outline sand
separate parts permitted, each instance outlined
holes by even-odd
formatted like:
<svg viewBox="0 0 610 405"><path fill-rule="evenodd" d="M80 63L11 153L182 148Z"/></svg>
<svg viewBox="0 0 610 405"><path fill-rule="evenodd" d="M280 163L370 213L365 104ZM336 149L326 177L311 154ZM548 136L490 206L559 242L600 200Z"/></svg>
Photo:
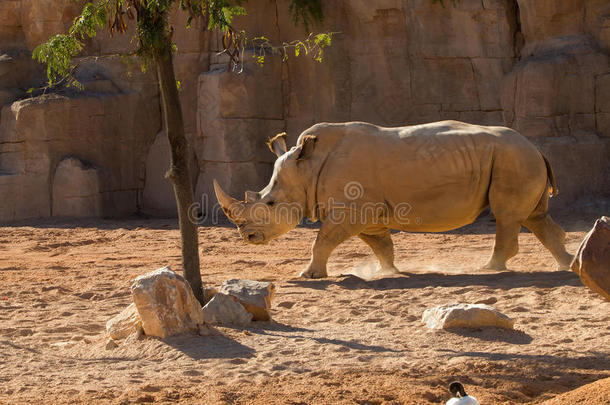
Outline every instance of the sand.
<svg viewBox="0 0 610 405"><path fill-rule="evenodd" d="M275 282L277 289L272 322L254 323L245 329L211 328L209 336L184 336L162 340L147 338L106 350L105 322L130 304L129 288L132 278L167 264L180 271L179 235L173 220L146 220L59 222L18 224L0 229L0 403L72 403L331 404L439 404L449 399L448 384L457 378L482 404L567 403L607 404L608 378L589 387L582 386L610 376L610 303L584 287L572 272L556 272L554 260L531 233L520 234L520 254L509 263L510 271L480 271L493 243L494 224L488 217L458 232L439 234L394 233L397 263L401 275L375 276L373 255L358 238L342 245L331 257L328 280L298 280L298 274L307 261L316 229L299 228L265 246L245 245L232 226L200 227L201 267L205 283L217 285L228 278L245 278ZM419 322L425 308L453 302L485 302L516 319L516 331L487 330L429 331ZM568 229L567 248L574 252L595 218L563 218L559 220Z"/></svg>

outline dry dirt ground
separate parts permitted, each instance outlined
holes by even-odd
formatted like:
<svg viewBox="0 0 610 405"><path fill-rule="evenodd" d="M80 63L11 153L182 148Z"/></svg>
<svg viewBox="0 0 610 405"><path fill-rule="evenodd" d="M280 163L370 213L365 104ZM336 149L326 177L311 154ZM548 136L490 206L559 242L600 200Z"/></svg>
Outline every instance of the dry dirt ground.
<svg viewBox="0 0 610 405"><path fill-rule="evenodd" d="M130 304L129 286L134 277L167 264L180 270L179 236L173 220L148 220L55 222L0 227L0 403L74 403L295 404L440 404L448 399L447 383L457 379L483 404L547 403L552 404L610 404L610 304L583 286L573 273L555 271L555 263L531 233L520 234L520 254L510 262L510 271L495 272L480 270L492 247L494 224L488 217L467 228L448 234L394 233L399 276L375 277L372 273L373 256L362 242L355 238L342 245L331 258L329 279L310 281L297 279L298 273L306 263L316 229L302 227L265 246L244 245L233 226L200 227L201 267L205 282L216 285L231 277L273 281L277 287L272 322L256 323L246 329L214 328L210 336L185 336L162 340L147 338L106 351L104 334L106 321ZM419 321L425 308L453 302L488 302L516 320L516 331L485 330L427 331ZM568 230L568 249L573 253L595 217L563 217L559 220Z"/></svg>

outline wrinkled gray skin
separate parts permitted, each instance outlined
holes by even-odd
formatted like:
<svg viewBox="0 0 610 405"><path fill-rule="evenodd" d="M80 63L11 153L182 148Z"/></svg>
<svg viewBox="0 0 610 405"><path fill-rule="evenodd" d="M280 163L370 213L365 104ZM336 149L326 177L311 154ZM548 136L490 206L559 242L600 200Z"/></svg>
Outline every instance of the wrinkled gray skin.
<svg viewBox="0 0 610 405"><path fill-rule="evenodd" d="M226 214L238 227L245 242L258 244L266 243L296 227L304 217L323 222L313 246L311 261L301 275L308 278L327 277L327 259L338 245L352 236L358 236L369 245L379 260L380 270L396 272L390 229L438 233L471 224L486 207L490 207L496 219L496 237L492 255L484 269L506 269L506 261L518 253L518 234L522 225L531 230L556 259L560 269L568 269L573 257L564 248L565 233L551 218L547 211L549 195L557 191L550 165L533 144L514 130L504 127L480 126L453 121L444 121L429 124L392 128L388 128L357 122L335 124L323 123L315 125L302 133L295 146L287 151L284 133L274 137L268 144L277 157L270 183L260 192L246 192L246 201L239 201L229 196L214 182L217 197Z"/></svg>

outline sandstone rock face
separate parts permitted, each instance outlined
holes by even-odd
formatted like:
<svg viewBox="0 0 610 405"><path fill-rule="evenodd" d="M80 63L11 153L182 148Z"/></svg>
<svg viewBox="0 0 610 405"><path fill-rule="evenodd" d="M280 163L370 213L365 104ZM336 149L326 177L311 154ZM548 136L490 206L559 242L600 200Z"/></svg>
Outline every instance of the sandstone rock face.
<svg viewBox="0 0 610 405"><path fill-rule="evenodd" d="M175 335L190 332L197 332L199 324L203 323L203 314L201 306L195 297L189 285L183 277L175 273L168 267L164 267L136 278L131 288L132 297L142 322L142 327L146 335L164 338Z"/></svg>
<svg viewBox="0 0 610 405"><path fill-rule="evenodd" d="M373 3L352 0L325 3L325 27L330 31L339 31L325 57L325 63L317 64L306 58L291 58L277 69L277 61L268 56L264 71L246 65L246 76L237 78L222 70L204 73L199 78L199 134L202 142L197 147L202 172L211 174L200 178L195 192L212 196L210 181L214 176L237 198L247 189L259 189L268 175L254 166L252 155L264 162L273 158L264 148L264 140L282 130L287 130L290 144L305 129L316 122L360 120L385 125L404 125L444 119L456 119L474 123L512 126L534 140L549 156L558 178L561 195L552 201L552 206L565 206L584 194L605 194L610 188L608 176L586 176L581 173L610 173L610 160L601 156L610 150L610 117L606 107L609 67L606 41L609 7L598 0L571 0L563 2L528 0L460 1L444 8L427 0L415 1L386 0ZM275 20L268 1L249 5L250 18L237 22L251 32L262 32L273 41L289 40L304 35L288 18L287 2L279 1L277 7L279 19ZM256 124L246 121L255 116L261 121ZM575 161L587 163L575 169ZM272 18L258 18L268 12ZM222 69L224 64L210 65Z"/></svg>
<svg viewBox="0 0 610 405"><path fill-rule="evenodd" d="M253 315L253 320L258 321L266 321L271 320L269 310L271 307L271 302L274 297L275 291L275 287L272 283L237 279L232 279L223 283L218 292L230 295L238 299L245 309Z"/></svg>
<svg viewBox="0 0 610 405"><path fill-rule="evenodd" d="M146 148L150 141L150 128L158 125L158 113L145 108L137 109L138 95L86 93L77 98L56 95L42 96L15 102L2 108L0 119L0 183L4 183L2 194L12 191L10 200L1 202L0 220L11 220L53 216L49 187L62 160L67 156L75 156L98 169L98 190L101 200L99 207L88 212L98 215L117 217L137 211L138 190L142 188L144 176L144 160ZM79 185L87 188L80 190L71 189L66 196L90 196L92 176L90 170L81 170L86 174ZM60 215L69 214L70 210L64 212L60 211ZM73 188L77 184L67 184Z"/></svg>
<svg viewBox="0 0 610 405"><path fill-rule="evenodd" d="M99 169L86 162L74 157L67 157L60 162L55 172L53 179L53 205L52 216L75 217L97 217L101 215L102 211L102 197L100 191Z"/></svg>
<svg viewBox="0 0 610 405"><path fill-rule="evenodd" d="M172 185L169 179L164 177L169 167L170 159L170 154L169 143L164 131L161 131L156 137L148 152L146 160L146 177L143 192L143 211L148 214L160 216L177 216L176 202Z"/></svg>
<svg viewBox="0 0 610 405"><path fill-rule="evenodd" d="M571 266L572 271L579 275L583 284L604 297L610 301L610 217L604 216L597 220L593 228L585 237L581 243L577 253Z"/></svg>
<svg viewBox="0 0 610 405"><path fill-rule="evenodd" d="M253 315L247 311L238 301L237 298L221 293L217 293L212 298L203 308L203 319L205 323L213 324L228 325L245 326L252 320Z"/></svg>
<svg viewBox="0 0 610 405"><path fill-rule="evenodd" d="M227 72L219 33L201 32L198 20L190 30L184 29L185 14L176 10L170 15L178 50L174 59L182 104L186 135L195 156L193 180L196 200L207 205L208 213L214 216L212 180L216 178L227 191L239 198L245 190L259 190L268 181L274 157L263 144L269 137L285 130L292 145L300 132L317 122L361 120L383 125L403 125L447 119L514 127L539 145L553 165L561 193L551 201L551 207L565 207L584 195L607 196L610 189L610 46L610 2L603 0L461 0L443 7L429 0L350 0L323 2L325 21L314 30L338 32L321 65L306 57L290 57L286 63L269 54L263 67L256 66L247 52L242 75ZM55 32L64 31L82 4L68 0L0 0L0 193L15 196L11 201L0 201L0 221L51 216L53 207L49 187L57 164L65 156L74 155L100 168L101 216L120 216L140 211L159 216L176 215L162 172L166 171L166 150L158 138L161 126L158 92L154 72L143 74L112 55L133 50L132 29L127 35L111 37L106 31L88 43L83 55L105 57L82 60L76 74L85 86L85 93L24 99L27 90L44 82L42 69L29 57L34 47ZM264 35L275 43L307 37L306 29L293 23L288 0L254 0L247 3L248 16L235 20L235 26L246 29L250 36Z"/></svg>
<svg viewBox="0 0 610 405"><path fill-rule="evenodd" d="M145 181L142 197L142 211L147 214L159 217L172 217L177 215L175 196L172 183L165 176L170 164L171 153L169 143L165 131L161 131L157 135L146 156ZM191 171L193 187L194 188L196 184L199 172L196 159L194 152L190 148L189 153L190 157L189 162Z"/></svg>
<svg viewBox="0 0 610 405"><path fill-rule="evenodd" d="M426 310L423 314L422 321L428 328L433 329L468 328L474 329L488 327L494 327L508 329L513 329L515 321L491 307L484 304L455 304L443 305Z"/></svg>
<svg viewBox="0 0 610 405"><path fill-rule="evenodd" d="M119 340L126 338L131 334L141 329L141 320L136 307L134 303L132 303L121 312L106 323L106 330L108 334L112 339Z"/></svg>

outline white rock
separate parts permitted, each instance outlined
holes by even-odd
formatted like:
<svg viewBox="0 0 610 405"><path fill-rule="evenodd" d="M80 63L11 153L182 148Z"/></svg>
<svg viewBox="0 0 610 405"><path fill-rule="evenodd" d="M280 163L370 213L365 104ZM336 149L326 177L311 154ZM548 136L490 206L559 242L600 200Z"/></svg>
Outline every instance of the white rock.
<svg viewBox="0 0 610 405"><path fill-rule="evenodd" d="M203 323L203 314L201 306L195 297L189 284L183 277L175 273L168 267L163 267L147 274L137 277L131 287L132 297L142 322L142 327L146 335L163 338L187 332L197 332L199 324Z"/></svg>
<svg viewBox="0 0 610 405"><path fill-rule="evenodd" d="M462 304L456 303L434 307L423 312L422 321L430 329L469 328L494 327L509 329L513 329L514 325L514 320L503 314L492 307L484 304Z"/></svg>
<svg viewBox="0 0 610 405"><path fill-rule="evenodd" d="M106 323L106 329L110 337L116 340L120 340L128 336L139 328L141 328L141 321L136 306L132 303L121 312Z"/></svg>
<svg viewBox="0 0 610 405"><path fill-rule="evenodd" d="M267 321L271 319L268 311L271 307L271 302L274 297L275 291L275 287L272 283L238 279L233 279L227 281L221 285L219 292L236 297L246 310L252 314L255 321Z"/></svg>
<svg viewBox="0 0 610 405"><path fill-rule="evenodd" d="M231 296L223 293L216 293L213 297L203 308L203 318L205 323L227 325L234 325L243 326L249 323L254 316L245 309L238 301L237 298Z"/></svg>

